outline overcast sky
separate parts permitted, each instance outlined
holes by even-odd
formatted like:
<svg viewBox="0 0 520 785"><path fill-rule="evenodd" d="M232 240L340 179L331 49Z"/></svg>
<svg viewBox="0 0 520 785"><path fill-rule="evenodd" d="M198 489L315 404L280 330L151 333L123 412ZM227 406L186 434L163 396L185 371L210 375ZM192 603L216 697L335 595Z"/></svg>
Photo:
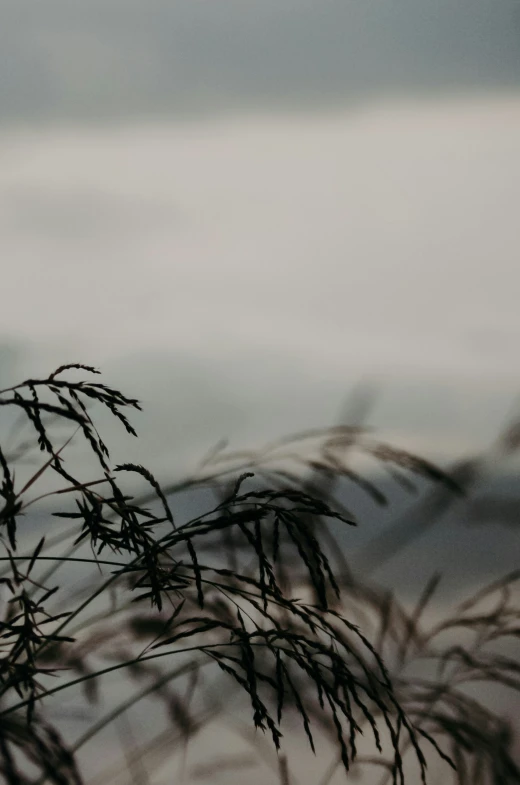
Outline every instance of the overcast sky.
<svg viewBox="0 0 520 785"><path fill-rule="evenodd" d="M436 454L458 454L489 442L519 390L516 356L520 330L517 206L520 202L520 102L514 96L379 104L353 112L315 113L182 123L137 123L109 128L62 126L32 131L4 131L0 143L0 222L8 292L0 313L3 341L22 352L18 373L45 373L61 362L82 361L102 367L108 383L118 383L149 405L140 430L152 430L154 450L179 453L191 442L200 452L224 435L240 442L272 437L281 431L332 422L347 391L363 378L382 385L377 421L388 430L405 431L411 446Z"/></svg>
<svg viewBox="0 0 520 785"><path fill-rule="evenodd" d="M100 365L107 380L143 398L149 409L141 418L143 461L200 452L223 435L241 443L313 424L333 422L346 394L362 379L381 389L373 419L390 435L432 455L449 456L488 444L519 390L515 357L520 321L517 315L520 104L516 94L520 76L519 5L508 0L401 0L249 1L95 0L91 2L0 0L0 227L4 265L0 377L48 372L52 365L71 360Z"/></svg>
<svg viewBox="0 0 520 785"><path fill-rule="evenodd" d="M181 116L195 112L224 114L252 109L327 108L358 103L388 92L410 92L503 88L516 89L520 75L520 7L517 0L265 0L146 0L46 0L0 0L0 115L5 121L65 118L133 117L145 114Z"/></svg>

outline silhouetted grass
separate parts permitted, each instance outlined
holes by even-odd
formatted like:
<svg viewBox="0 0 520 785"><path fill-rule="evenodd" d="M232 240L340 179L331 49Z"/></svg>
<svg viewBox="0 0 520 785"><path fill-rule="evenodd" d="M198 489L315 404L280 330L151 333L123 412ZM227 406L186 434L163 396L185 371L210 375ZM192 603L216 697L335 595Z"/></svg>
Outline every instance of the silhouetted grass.
<svg viewBox="0 0 520 785"><path fill-rule="evenodd" d="M74 756L87 743L114 723L128 735L127 713L144 700L165 708L168 726L153 738L128 746L124 765L127 781L148 782L148 773L172 753L172 732L181 750L222 713L223 704L209 687L225 680L225 695L242 692L249 702L253 725L268 736L277 750L283 743L284 717L296 716L312 750L317 734L329 736L338 751L338 759L324 775L324 785L340 766L353 777L363 766L382 766L385 782L426 781L426 756L433 750L460 783L515 783L520 775L511 752L512 732L505 722L464 690L477 679L518 689L520 665L496 649L499 642L518 635L519 613L510 588L520 576L513 574L456 610L451 618L430 628L422 621L439 579L430 580L412 612L405 612L392 594L354 576L327 522L350 527L355 519L335 498L336 483L347 480L381 506L389 500L378 485L351 466L350 456L355 450L387 468L396 482L412 493L414 477L435 486L430 492L444 507L461 494L469 472L446 473L424 460L382 444L361 428L341 426L281 440L257 452L230 453L219 447L206 457L195 476L163 488L146 468L127 462L110 468L109 453L89 413L89 402L105 405L132 435L136 434L122 410L139 407L138 402L102 384L63 381L62 373L74 369L97 372L77 363L59 368L45 380L30 380L0 393L0 404L18 408L29 421L43 457L39 468L21 488L16 483L13 463L27 454L32 442L0 456L3 475L0 521L5 567L1 579L6 593L0 637L0 769L7 783L82 783ZM53 695L73 694L77 703L95 704L103 690L103 675L125 673L126 698L99 717L71 744L66 744L49 721L46 705L56 706ZM51 495L66 507L53 514L71 523L65 533L42 538L32 552L20 554L16 543L22 514L40 497L26 498L43 472L54 472L67 484ZM63 419L73 424L100 465L103 476L85 481L70 474L50 429ZM174 511L176 494L211 487L217 498L207 513L182 522ZM85 573L84 585L76 594L54 584L71 566ZM149 484L150 492L137 499L121 487L121 479L136 473ZM276 779L290 782L290 768L282 755ZM214 773L244 762L228 758L215 762ZM452 637L461 628L474 637L463 647ZM110 769L95 781L115 781L118 769ZM367 730L377 755L365 754ZM437 665L418 675L414 669L426 662ZM495 595L500 601L491 611L486 605ZM376 543L377 558L385 558L380 543Z"/></svg>

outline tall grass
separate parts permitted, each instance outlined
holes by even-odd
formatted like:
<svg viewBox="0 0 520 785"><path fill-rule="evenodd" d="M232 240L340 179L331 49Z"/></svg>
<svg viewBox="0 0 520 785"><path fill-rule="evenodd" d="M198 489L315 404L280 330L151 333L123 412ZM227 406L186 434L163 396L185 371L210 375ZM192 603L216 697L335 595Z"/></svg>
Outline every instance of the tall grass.
<svg viewBox="0 0 520 785"><path fill-rule="evenodd" d="M91 781L149 783L164 761L180 758L208 726L222 718L226 703L242 694L249 705L249 722L271 742L279 757L272 781L293 782L284 747L284 732L297 722L312 751L324 736L334 745L338 756L323 773L321 785L331 782L341 769L348 780L368 768L380 767L384 783L426 782L427 762L435 756L459 783L517 783L520 775L512 754L513 730L465 688L478 681L519 689L519 662L496 647L518 636L519 612L512 589L520 574L515 572L459 606L449 618L428 626L424 615L438 586L437 576L427 583L413 611L406 611L392 594L375 586L350 566L336 540L338 528L355 525L354 517L334 496L339 479L347 480L380 505L387 501L379 486L352 467L351 454L355 451L385 467L399 484L411 491L414 477L429 487L439 510L460 494L478 471L478 461L447 474L426 461L378 442L360 428L341 426L284 439L257 452L231 453L219 448L208 455L195 476L162 488L148 469L134 463L111 464L109 451L92 420L92 405L104 406L135 437L125 410L139 408L139 402L101 383L67 380L73 370L97 373L92 367L75 364L60 367L46 379L31 379L0 392L0 405L18 409L33 429L34 438L1 453L3 508L0 512L4 597L0 635L0 770L6 784L83 783L78 762L82 749L115 728L124 740L125 760L98 772ZM69 423L99 464L98 477L75 477L62 454L71 437L57 444L54 433L59 422ZM30 552L18 549L26 512L45 500L57 503L45 534ZM79 707L100 706L81 735L66 740L51 717L68 703ZM175 504L188 492L205 492L206 512L183 519ZM131 713L144 705L153 730L146 739L132 739ZM16 482L16 469L35 446L40 450L39 466L25 482ZM52 473L63 485L47 494L36 493L37 482ZM366 553L367 564L385 558L386 542L375 541ZM125 487L134 477L148 484L150 491L137 497ZM213 774L245 763L225 756L213 764ZM402 544L410 534L400 523L393 532ZM123 674L124 695L110 688ZM71 587L71 575L81 576L79 590ZM56 517L66 524L55 535ZM460 646L458 630L470 637ZM513 449L505 436L500 449Z"/></svg>

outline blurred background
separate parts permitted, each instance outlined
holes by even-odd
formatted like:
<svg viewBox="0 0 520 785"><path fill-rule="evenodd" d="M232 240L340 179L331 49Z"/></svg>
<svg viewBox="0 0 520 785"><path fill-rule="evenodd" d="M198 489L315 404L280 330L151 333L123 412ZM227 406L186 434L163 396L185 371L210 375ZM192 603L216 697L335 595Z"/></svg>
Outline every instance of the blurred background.
<svg viewBox="0 0 520 785"><path fill-rule="evenodd" d="M222 437L241 443L332 420L350 388L365 379L379 388L373 421L432 457L454 456L488 443L518 394L518 205L520 201L519 7L517 0L320 2L125 0L94 2L2 0L0 32L0 213L5 295L1 312L2 378L44 373L56 363L79 361L100 366L109 382L122 384L145 403L138 450L159 468L165 460L182 463Z"/></svg>
<svg viewBox="0 0 520 785"><path fill-rule="evenodd" d="M2 257L0 387L47 374L63 362L82 362L101 368L104 381L143 401L144 412L132 418L140 437L136 442L115 427L106 435L115 459L143 462L166 484L192 471L204 454L224 437L234 447L255 446L285 434L360 417L347 402L362 399L362 418L384 440L450 467L454 461L482 453L517 414L520 269L518 258L520 187L520 6L517 0L241 0L89 0L0 0L0 237ZM398 590L412 591L420 575L464 565L450 589L470 588L517 565L518 541L509 506L504 527L469 532L463 525L449 527L449 536L422 539L378 576ZM503 484L483 496L516 498L516 468L490 457L486 477ZM496 522L505 508L487 502L481 515ZM379 520L367 509L367 530L373 534Z"/></svg>

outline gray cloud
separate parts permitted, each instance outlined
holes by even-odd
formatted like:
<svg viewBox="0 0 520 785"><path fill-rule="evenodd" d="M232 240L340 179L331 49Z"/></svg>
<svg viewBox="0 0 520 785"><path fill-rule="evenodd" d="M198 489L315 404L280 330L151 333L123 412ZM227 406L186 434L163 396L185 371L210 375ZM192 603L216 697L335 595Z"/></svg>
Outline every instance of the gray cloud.
<svg viewBox="0 0 520 785"><path fill-rule="evenodd" d="M120 194L114 195L88 186L77 190L52 190L52 186L10 188L3 196L1 204L0 225L4 232L19 234L29 232L35 239L39 236L42 241L53 239L58 242L88 242L94 239L105 241L124 232L140 233L144 230L150 231L153 226L174 225L180 217L175 204L167 203L157 199Z"/></svg>
<svg viewBox="0 0 520 785"><path fill-rule="evenodd" d="M100 0L72 5L64 0L50 0L43 5L35 0L1 0L0 5L0 103L3 120L46 118L130 116L143 113L180 115L192 112L223 112L234 109L337 105L366 98L381 91L498 87L517 87L520 75L518 40L520 21L518 4L512 0L441 0L433 5L426 0L398 0L390 4L377 0L360 2L299 0L256 0L246 3L230 0L208 3L173 0Z"/></svg>

